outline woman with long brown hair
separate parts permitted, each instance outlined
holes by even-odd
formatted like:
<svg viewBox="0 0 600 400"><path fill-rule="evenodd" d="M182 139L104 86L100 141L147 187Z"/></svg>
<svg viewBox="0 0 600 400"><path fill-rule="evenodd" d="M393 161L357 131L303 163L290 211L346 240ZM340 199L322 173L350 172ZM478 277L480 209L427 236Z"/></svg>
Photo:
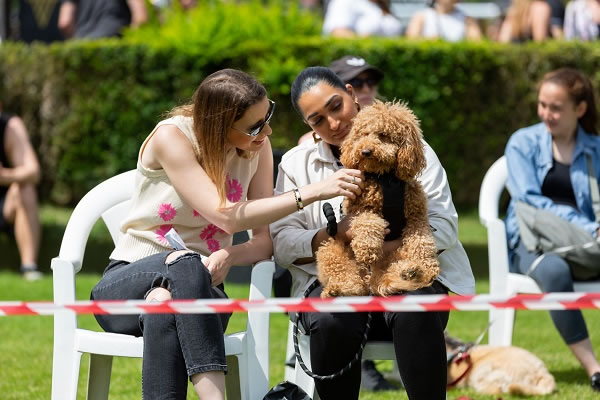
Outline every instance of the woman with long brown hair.
<svg viewBox="0 0 600 400"><path fill-rule="evenodd" d="M167 120L160 121L141 146L137 162L137 172L131 208L121 227L121 236L100 282L93 288L91 298L98 300L123 299L144 299L154 301L226 297L223 282L232 265L248 265L271 256L273 249L267 225L316 201L342 195L352 197L360 192L360 187L352 182L361 176L359 171L346 169L321 182L296 188L273 198L273 160L269 137L272 132L269 124L276 104L267 98L265 87L243 71L228 69L213 73L200 84L190 104L174 109ZM229 314L146 314L141 316L96 315L100 325L105 331L144 336L142 387L144 399L186 399L188 378L199 397L205 399L224 399L224 373L227 369L223 337ZM171 228L175 230L185 244L186 250L173 251L166 237ZM252 237L247 243L232 245L232 233L253 229Z"/></svg>
<svg viewBox="0 0 600 400"><path fill-rule="evenodd" d="M600 221L596 219L593 207L591 178L597 180L600 173L600 140L597 127L598 119L595 97L591 82L585 75L575 69L563 68L547 73L543 78L539 87L537 109L541 123L518 130L509 139L505 152L508 169L508 188L511 195L506 221L511 271L530 276L544 292L573 292L574 271L577 267L573 263L553 252L533 251L526 246L522 229L527 227L520 223L518 215L523 206L550 213L545 220L557 217L573 226L571 233L581 233L588 236L591 243L600 233ZM564 311L550 311L551 318L563 340L588 374L593 389L600 392L600 367L592 346L581 310ZM599 274L590 269L588 278L598 278ZM599 259L589 261L596 266L600 263ZM565 237L569 235L569 230L561 229Z"/></svg>
<svg viewBox="0 0 600 400"><path fill-rule="evenodd" d="M531 40L537 41L541 41L549 38L551 34L551 17L552 11L550 5L544 0L512 0L506 16L500 28L498 39L501 42L523 42Z"/></svg>

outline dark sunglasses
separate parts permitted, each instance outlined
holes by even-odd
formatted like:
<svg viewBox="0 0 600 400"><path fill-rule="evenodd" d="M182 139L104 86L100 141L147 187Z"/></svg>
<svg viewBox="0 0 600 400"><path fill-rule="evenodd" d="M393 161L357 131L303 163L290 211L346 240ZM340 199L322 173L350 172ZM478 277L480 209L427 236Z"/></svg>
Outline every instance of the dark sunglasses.
<svg viewBox="0 0 600 400"><path fill-rule="evenodd" d="M358 78L353 78L346 82L348 83L354 88L360 88L365 84L369 86L369 87L373 87L377 85L379 83L379 79L374 78L369 78L364 79Z"/></svg>
<svg viewBox="0 0 600 400"><path fill-rule="evenodd" d="M258 136L262 130L265 126L265 125L269 123L273 115L275 108L276 103L268 98L269 106L269 108L265 117L264 121L259 125L257 127L253 128L248 132L241 130L232 126L232 129L236 130L249 136L254 137Z"/></svg>

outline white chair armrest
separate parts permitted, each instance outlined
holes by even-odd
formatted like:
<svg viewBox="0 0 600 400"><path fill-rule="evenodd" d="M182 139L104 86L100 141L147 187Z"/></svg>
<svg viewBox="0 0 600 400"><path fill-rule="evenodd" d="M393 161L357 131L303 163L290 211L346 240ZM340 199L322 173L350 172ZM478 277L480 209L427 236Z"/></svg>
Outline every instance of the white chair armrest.
<svg viewBox="0 0 600 400"><path fill-rule="evenodd" d="M71 303L75 301L76 297L75 292L75 275L76 269L72 262L58 257L56 257L51 260L51 268L53 272L53 288L54 304L60 304Z"/></svg>
<svg viewBox="0 0 600 400"><path fill-rule="evenodd" d="M509 265L505 224L502 220L495 218L487 221L488 245L489 276L490 288L490 294L505 294L509 270Z"/></svg>
<svg viewBox="0 0 600 400"><path fill-rule="evenodd" d="M505 187L508 175L506 161L505 157L503 156L495 161L488 170L483 179L480 191L478 208L479 212L480 222L486 227L490 221L498 218L498 206L500 197Z"/></svg>
<svg viewBox="0 0 600 400"><path fill-rule="evenodd" d="M275 269L275 264L273 260L263 260L256 263L252 268L250 292L249 298L251 300L271 298L272 280Z"/></svg>

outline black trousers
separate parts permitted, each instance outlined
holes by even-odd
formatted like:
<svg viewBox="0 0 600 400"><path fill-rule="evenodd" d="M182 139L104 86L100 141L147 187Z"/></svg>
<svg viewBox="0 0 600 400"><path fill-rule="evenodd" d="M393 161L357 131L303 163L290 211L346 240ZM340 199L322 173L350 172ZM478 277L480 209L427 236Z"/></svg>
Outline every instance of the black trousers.
<svg viewBox="0 0 600 400"><path fill-rule="evenodd" d="M446 400L447 365L444 332L449 316L449 312L373 312L369 340L392 340L400 374L410 400ZM354 358L364 335L368 313L302 313L300 317L301 324L310 335L310 352L312 369L315 374L324 375L335 373L345 366ZM325 381L315 380L315 386L322 400L359 399L361 372L360 363L356 363L352 369L336 379ZM410 295L447 294L449 290L436 280L430 287L407 293ZM318 286L309 293L308 297L319 297L322 290L322 286Z"/></svg>

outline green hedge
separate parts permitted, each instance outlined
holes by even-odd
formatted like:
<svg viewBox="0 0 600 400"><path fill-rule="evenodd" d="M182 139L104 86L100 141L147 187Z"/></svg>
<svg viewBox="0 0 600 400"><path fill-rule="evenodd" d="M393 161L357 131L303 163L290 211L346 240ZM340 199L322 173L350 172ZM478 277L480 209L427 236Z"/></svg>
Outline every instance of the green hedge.
<svg viewBox="0 0 600 400"><path fill-rule="evenodd" d="M41 190L43 199L58 204L72 204L98 182L121 171L134 168L139 145L165 111L189 98L200 81L208 74L224 67L240 68L252 73L266 85L270 96L278 102L278 109L272 122L274 147L281 150L289 149L307 128L293 111L289 99L289 88L294 77L304 66L327 64L333 59L349 53L362 55L387 73L380 92L387 99L406 99L420 118L425 137L436 151L447 171L457 207L474 207L477 203L479 186L486 169L502 152L509 135L520 127L536 122L534 83L546 72L560 66L574 66L586 71L600 88L600 47L595 43L554 42L516 46L491 43L451 43L384 39L340 40L306 36L287 38L277 36L277 44L269 40L250 40L237 42L229 51L215 52L193 46L169 45L163 41L150 45L130 40L110 40L29 46L7 43L0 46L0 97L5 109L20 114L25 119L44 168Z"/></svg>

